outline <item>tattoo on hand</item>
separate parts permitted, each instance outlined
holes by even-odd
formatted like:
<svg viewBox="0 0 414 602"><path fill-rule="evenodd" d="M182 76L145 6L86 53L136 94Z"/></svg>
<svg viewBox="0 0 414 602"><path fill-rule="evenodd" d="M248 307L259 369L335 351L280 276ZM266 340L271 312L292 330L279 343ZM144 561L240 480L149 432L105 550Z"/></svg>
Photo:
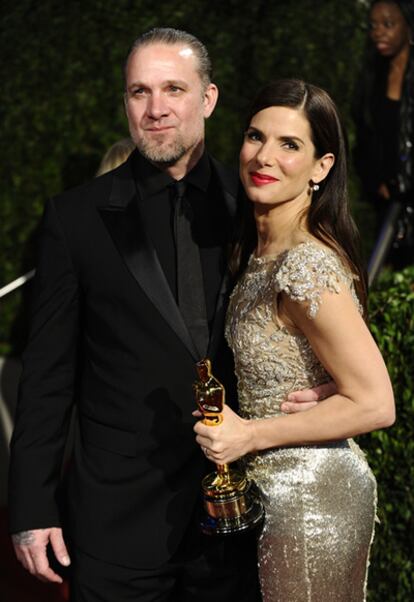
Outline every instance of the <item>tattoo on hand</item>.
<svg viewBox="0 0 414 602"><path fill-rule="evenodd" d="M20 545L30 545L34 542L35 536L34 531L23 531L12 535L12 539L15 544Z"/></svg>

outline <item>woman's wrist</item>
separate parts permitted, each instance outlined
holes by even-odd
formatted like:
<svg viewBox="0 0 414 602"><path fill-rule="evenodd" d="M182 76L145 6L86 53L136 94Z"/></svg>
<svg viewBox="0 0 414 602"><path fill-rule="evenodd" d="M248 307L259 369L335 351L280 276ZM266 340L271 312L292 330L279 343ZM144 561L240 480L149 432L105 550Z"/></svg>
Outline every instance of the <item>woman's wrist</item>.
<svg viewBox="0 0 414 602"><path fill-rule="evenodd" d="M281 444L278 429L279 420L284 417L277 417L273 418L253 419L248 420L250 433L249 436L250 446L249 453L255 453L267 449L277 447Z"/></svg>
<svg viewBox="0 0 414 602"><path fill-rule="evenodd" d="M248 429L248 449L247 453L256 453L259 449L258 445L259 441L257 432L258 420L251 419L246 421Z"/></svg>

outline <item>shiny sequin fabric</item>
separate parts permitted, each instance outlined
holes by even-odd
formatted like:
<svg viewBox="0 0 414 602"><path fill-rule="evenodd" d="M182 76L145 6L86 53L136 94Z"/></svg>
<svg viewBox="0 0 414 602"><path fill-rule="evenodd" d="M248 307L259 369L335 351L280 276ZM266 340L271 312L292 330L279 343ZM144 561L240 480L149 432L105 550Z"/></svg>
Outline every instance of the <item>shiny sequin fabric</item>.
<svg viewBox="0 0 414 602"><path fill-rule="evenodd" d="M352 440L315 445L270 449L244 458L246 473L255 481L262 493L267 515L259 541L259 574L264 602L360 602L366 599L366 579L369 550L373 535L376 503L376 482L362 452ZM278 298L282 291L294 300L305 303L309 317L315 318L326 291L337 293L343 287L349 287L356 303L352 276L334 252L314 242L305 242L277 256L251 257L247 269L232 294L227 317L226 336L234 353L241 415L252 420L281 415L280 404L289 392L327 382L330 378L314 354L306 338L301 333L292 333L278 318Z"/></svg>

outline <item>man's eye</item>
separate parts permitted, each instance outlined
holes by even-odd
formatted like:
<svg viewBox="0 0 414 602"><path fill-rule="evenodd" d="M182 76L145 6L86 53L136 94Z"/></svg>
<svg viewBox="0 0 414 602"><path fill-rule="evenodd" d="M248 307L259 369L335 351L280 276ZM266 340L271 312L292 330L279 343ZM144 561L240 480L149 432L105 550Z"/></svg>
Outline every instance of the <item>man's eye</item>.
<svg viewBox="0 0 414 602"><path fill-rule="evenodd" d="M169 90L171 92L176 93L181 91L182 89L179 87L174 85L170 85Z"/></svg>
<svg viewBox="0 0 414 602"><path fill-rule="evenodd" d="M144 88L135 88L131 90L131 95L133 96L137 96L141 95L145 92Z"/></svg>

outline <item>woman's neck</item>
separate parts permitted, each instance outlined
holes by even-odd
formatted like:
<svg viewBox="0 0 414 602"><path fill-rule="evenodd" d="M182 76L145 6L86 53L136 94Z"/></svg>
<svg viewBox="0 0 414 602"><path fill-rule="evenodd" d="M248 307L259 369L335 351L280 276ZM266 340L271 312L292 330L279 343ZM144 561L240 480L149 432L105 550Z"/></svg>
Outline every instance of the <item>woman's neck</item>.
<svg viewBox="0 0 414 602"><path fill-rule="evenodd" d="M387 86L387 97L393 100L401 100L402 87L405 71L408 63L410 48L408 44L397 54L391 58L389 66Z"/></svg>
<svg viewBox="0 0 414 602"><path fill-rule="evenodd" d="M256 223L258 243L257 244L256 255L258 256L278 254L306 240L313 238L307 229L306 222L306 208L298 212L297 208L290 205L290 203L285 203L271 208L261 205L255 204L254 212Z"/></svg>

